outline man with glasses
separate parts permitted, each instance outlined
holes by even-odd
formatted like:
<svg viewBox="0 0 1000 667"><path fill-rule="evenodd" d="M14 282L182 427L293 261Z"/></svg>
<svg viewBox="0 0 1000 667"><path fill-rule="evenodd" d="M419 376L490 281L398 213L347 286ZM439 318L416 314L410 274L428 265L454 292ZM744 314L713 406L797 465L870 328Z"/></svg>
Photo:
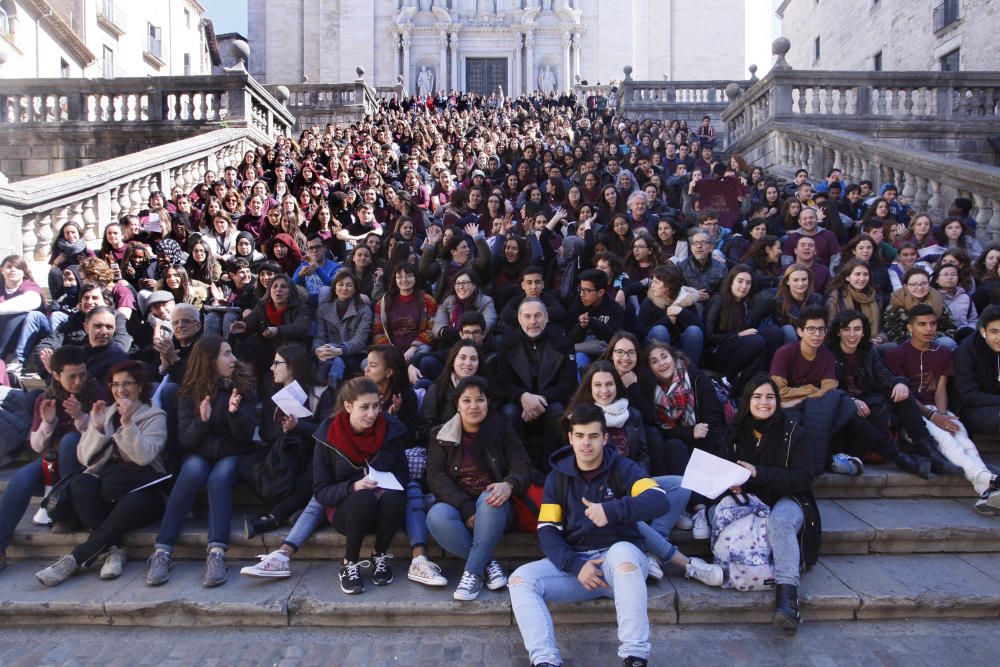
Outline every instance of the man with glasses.
<svg viewBox="0 0 1000 667"><path fill-rule="evenodd" d="M678 265L684 277L684 284L699 291L698 303L707 301L718 292L721 283L727 271L726 265L713 257L713 247L708 232L699 227L692 230L689 236L690 255Z"/></svg>
<svg viewBox="0 0 1000 667"><path fill-rule="evenodd" d="M159 372L161 376L170 376L170 381L177 384L182 384L188 358L195 342L201 337L202 331L201 322L198 309L190 304L183 303L175 305L170 315L170 330L161 326L154 330L153 346L159 357Z"/></svg>
<svg viewBox="0 0 1000 667"><path fill-rule="evenodd" d="M795 329L800 341L787 344L776 350L769 373L778 386L781 406L788 415L801 422L810 433L819 426L819 420L824 419L825 433L830 434L850 427L850 419L862 419L855 410L845 425L843 419L837 420L838 401L843 397L853 407L853 402L848 395L837 389L836 359L824 343L827 331L827 312L822 306L810 306L803 309L799 318L800 326ZM837 453L828 463L830 471L838 474L861 475L864 470L861 459L844 453ZM826 445L830 438L828 434L820 443L811 438L814 448L823 449L821 460L827 463ZM817 415L818 402L828 394L832 394L824 405L824 415Z"/></svg>
<svg viewBox="0 0 1000 667"><path fill-rule="evenodd" d="M623 326L624 312L622 306L606 294L608 278L606 273L598 269L587 269L580 273L580 285L577 297L569 311L569 317L572 327L568 333L570 339L574 342L577 368L582 373L591 360L604 353L611 338Z"/></svg>
<svg viewBox="0 0 1000 667"><path fill-rule="evenodd" d="M322 288L331 286L334 275L342 267L339 263L328 258L324 239L317 232L307 238L305 258L292 277L293 284L305 287L308 294L308 302L313 308L317 305L319 294Z"/></svg>

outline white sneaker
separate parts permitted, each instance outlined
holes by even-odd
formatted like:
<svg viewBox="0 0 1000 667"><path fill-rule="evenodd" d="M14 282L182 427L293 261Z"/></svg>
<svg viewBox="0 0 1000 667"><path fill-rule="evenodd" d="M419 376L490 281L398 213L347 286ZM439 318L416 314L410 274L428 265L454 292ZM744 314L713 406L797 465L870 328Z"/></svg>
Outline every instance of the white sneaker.
<svg viewBox="0 0 1000 667"><path fill-rule="evenodd" d="M1000 514L1000 489L993 488L997 481L994 481L989 489L981 495L980 499L975 502L974 509L978 512L985 515L995 515Z"/></svg>
<svg viewBox="0 0 1000 667"><path fill-rule="evenodd" d="M655 581L659 581L663 579L664 575L659 559L654 555L646 551L646 555L648 563L648 577Z"/></svg>
<svg viewBox="0 0 1000 667"><path fill-rule="evenodd" d="M407 576L410 580L430 586L446 586L448 582L443 575L440 567L431 561L423 554L412 559L409 567Z"/></svg>
<svg viewBox="0 0 1000 667"><path fill-rule="evenodd" d="M105 560L100 571L100 578L104 580L116 579L122 574L125 563L127 559L124 547L112 547L106 554Z"/></svg>
<svg viewBox="0 0 1000 667"><path fill-rule="evenodd" d="M690 557L685 570L685 577L697 580L709 586L718 587L722 585L724 576L721 566L714 564L709 564L697 557Z"/></svg>
<svg viewBox="0 0 1000 667"><path fill-rule="evenodd" d="M39 526L51 526L52 522L45 508L39 508L32 518L32 524Z"/></svg>
<svg viewBox="0 0 1000 667"><path fill-rule="evenodd" d="M704 507L695 512L692 518L693 525L692 530L693 538L699 540L706 540L710 538L710 529L707 517L707 511Z"/></svg>
<svg viewBox="0 0 1000 667"><path fill-rule="evenodd" d="M246 576L266 578L276 578L289 577L291 574L289 556L278 550L265 555L259 555L260 562L255 565L245 567L240 570L240 574Z"/></svg>
<svg viewBox="0 0 1000 667"><path fill-rule="evenodd" d="M683 512L678 518L675 524L675 527L681 530L691 530L693 527L693 521L690 515L686 512Z"/></svg>

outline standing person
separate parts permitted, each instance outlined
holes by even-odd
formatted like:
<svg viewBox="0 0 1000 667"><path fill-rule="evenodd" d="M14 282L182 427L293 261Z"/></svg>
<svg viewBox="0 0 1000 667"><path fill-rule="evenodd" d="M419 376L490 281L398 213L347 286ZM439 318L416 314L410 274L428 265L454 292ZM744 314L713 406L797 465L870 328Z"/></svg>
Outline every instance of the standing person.
<svg viewBox="0 0 1000 667"><path fill-rule="evenodd" d="M146 585L157 586L167 582L173 563L171 556L184 521L201 489L207 487L209 502L208 552L203 585L211 588L224 584L229 577L225 554L229 544L232 509L232 492L237 479L237 463L240 455L250 451L256 420L253 412L256 401L253 377L247 368L234 357L230 344L214 336L204 336L197 341L190 355L183 383L178 393L178 443L187 452L169 497L153 553L148 560Z"/></svg>
<svg viewBox="0 0 1000 667"><path fill-rule="evenodd" d="M959 466L979 496L974 508L982 514L997 514L1000 510L1000 482L982 460L963 423L948 408L947 378L954 374L954 353L936 339L938 317L929 304L918 304L907 312L908 341L885 353L886 364L895 373L908 379L918 402L926 427L937 443L940 451L952 464Z"/></svg>
<svg viewBox="0 0 1000 667"><path fill-rule="evenodd" d="M484 585L493 592L506 586L507 578L500 564L492 555L504 532L513 524L514 512L510 498L526 492L530 483L531 462L513 428L487 405L488 383L482 378L471 376L460 380L455 388L455 414L430 437L427 470L429 491L439 500L427 513L427 526L432 536L450 553L466 560L464 570L453 597L458 601L475 600Z"/></svg>
<svg viewBox="0 0 1000 667"><path fill-rule="evenodd" d="M100 572L101 579L115 579L121 575L126 558L122 540L126 533L154 521L162 515L166 499L162 483L165 479L165 469L161 455L166 445L167 425L164 411L150 404L153 390L144 367L139 361L129 360L115 365L109 372L109 393L115 401L109 406L101 399L93 404L87 429L78 447L78 460L87 467L85 472L74 477L69 484L70 497L74 510L90 533L87 539L51 566L36 573L36 578L47 587L58 585L103 554L107 556Z"/></svg>
<svg viewBox="0 0 1000 667"><path fill-rule="evenodd" d="M798 600L799 575L803 565L810 566L816 564L820 540L820 521L812 489L812 454L806 442L806 433L782 411L779 399L779 388L772 379L761 373L749 380L745 386L737 414L729 431L721 455L750 471L750 479L741 487L730 490L736 493L753 493L772 509L767 521L767 534L774 560L776 589L773 624L794 633L801 622Z"/></svg>
<svg viewBox="0 0 1000 667"><path fill-rule="evenodd" d="M373 583L380 587L393 582L388 550L398 526L403 525L406 501L404 491L380 488L378 483L369 476L369 471L391 473L404 489L408 481L408 466L405 450L408 444L407 428L395 417L382 411L378 386L369 378L354 378L344 383L338 396L336 414L321 423L314 436L322 446L316 448L313 463L314 473L313 490L316 501L325 507L335 509L332 526L347 537L339 578L341 590L347 594L360 594L365 590L359 567L370 566ZM360 551L365 534L375 531L374 553L369 561L360 561Z"/></svg>
<svg viewBox="0 0 1000 667"><path fill-rule="evenodd" d="M668 511L669 502L664 491L633 462L606 446L608 438L604 413L600 406L583 404L567 417L569 445L552 455L552 469L546 479L537 532L545 558L519 567L509 579L512 608L532 665L562 665L561 655L556 645L553 624L545 603L549 600L569 603L604 597L614 598L618 620L619 656L630 666L647 664L650 652L646 581L648 561L639 545L642 539L636 522L650 521Z"/></svg>

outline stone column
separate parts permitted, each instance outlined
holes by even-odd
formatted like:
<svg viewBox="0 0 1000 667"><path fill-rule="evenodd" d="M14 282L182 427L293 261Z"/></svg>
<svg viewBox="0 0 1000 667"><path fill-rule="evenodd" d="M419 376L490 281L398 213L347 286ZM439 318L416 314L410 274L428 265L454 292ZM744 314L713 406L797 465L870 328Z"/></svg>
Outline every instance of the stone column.
<svg viewBox="0 0 1000 667"><path fill-rule="evenodd" d="M515 97L523 93L522 74L522 44L523 36L519 33L514 35L513 66L511 89L504 92L507 97Z"/></svg>
<svg viewBox="0 0 1000 667"><path fill-rule="evenodd" d="M526 56L526 68L527 84L525 92L529 94L535 91L537 74L535 71L534 53L533 48L535 39L533 31L529 31L525 34Z"/></svg>
<svg viewBox="0 0 1000 667"><path fill-rule="evenodd" d="M572 75L569 82L570 90L574 84L575 85L577 76L582 76L580 69L580 62L582 46L582 36L580 32L575 32L573 35L573 68Z"/></svg>
<svg viewBox="0 0 1000 667"><path fill-rule="evenodd" d="M446 89L448 85L448 79L447 75L448 67L447 54L448 34L445 30L441 30L439 34L440 43L439 70L436 74L435 79L435 90L441 90Z"/></svg>
<svg viewBox="0 0 1000 667"><path fill-rule="evenodd" d="M571 54L570 50L572 42L571 34L567 32L562 34L562 40L561 44L563 53L563 65L561 75L561 79L558 88L564 92L569 92L571 85Z"/></svg>
<svg viewBox="0 0 1000 667"><path fill-rule="evenodd" d="M459 89L459 66L458 59L459 37L458 32L450 32L451 56L451 87L454 91Z"/></svg>
<svg viewBox="0 0 1000 667"><path fill-rule="evenodd" d="M405 72L401 71L400 51L401 45L401 38L400 34L394 32L392 33L393 49L393 58L394 78L397 82L401 75L405 77Z"/></svg>
<svg viewBox="0 0 1000 667"><path fill-rule="evenodd" d="M408 31L403 33L401 41L403 52L403 84L405 95L413 95L410 78L411 70L410 55L411 37Z"/></svg>

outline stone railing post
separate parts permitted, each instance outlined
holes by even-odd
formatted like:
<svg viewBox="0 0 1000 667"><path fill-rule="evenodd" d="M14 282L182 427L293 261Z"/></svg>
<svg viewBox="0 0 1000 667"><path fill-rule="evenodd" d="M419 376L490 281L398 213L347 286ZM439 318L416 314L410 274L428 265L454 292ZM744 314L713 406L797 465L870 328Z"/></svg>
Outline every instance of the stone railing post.
<svg viewBox="0 0 1000 667"><path fill-rule="evenodd" d="M872 86L868 83L863 83L857 87L858 94L855 111L855 115L861 117L872 115L871 112Z"/></svg>
<svg viewBox="0 0 1000 667"><path fill-rule="evenodd" d="M937 117L952 118L954 114L954 89L953 85L943 84L936 88Z"/></svg>

